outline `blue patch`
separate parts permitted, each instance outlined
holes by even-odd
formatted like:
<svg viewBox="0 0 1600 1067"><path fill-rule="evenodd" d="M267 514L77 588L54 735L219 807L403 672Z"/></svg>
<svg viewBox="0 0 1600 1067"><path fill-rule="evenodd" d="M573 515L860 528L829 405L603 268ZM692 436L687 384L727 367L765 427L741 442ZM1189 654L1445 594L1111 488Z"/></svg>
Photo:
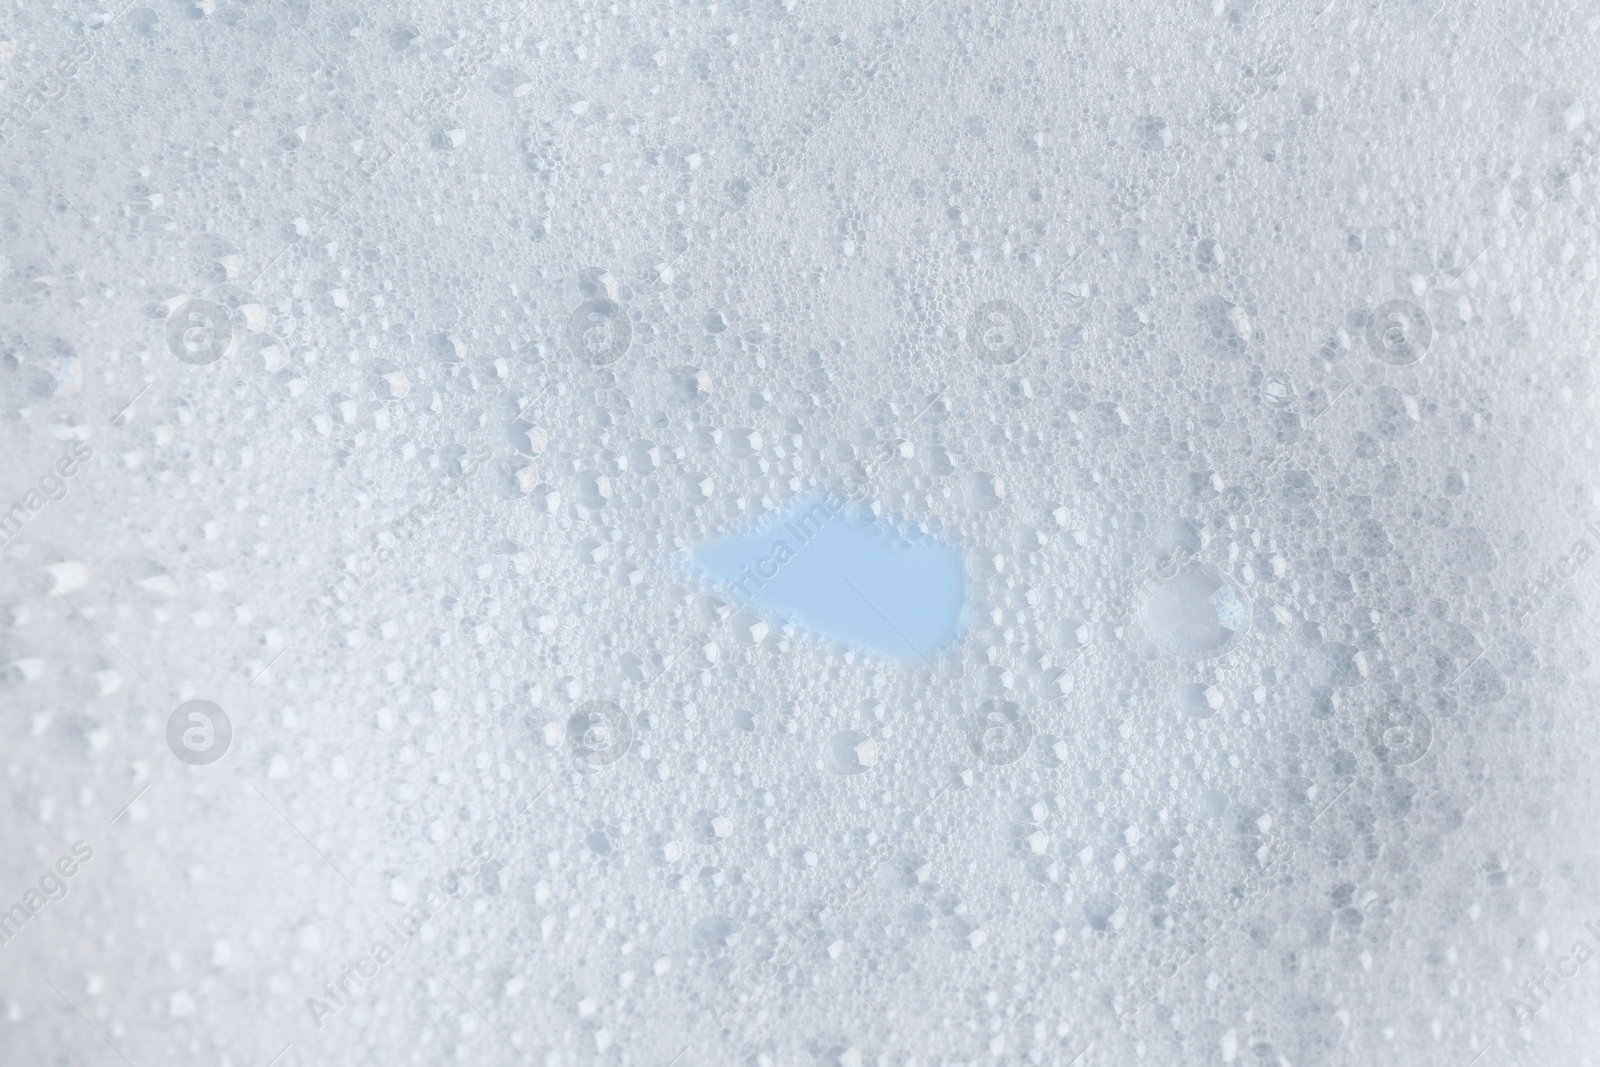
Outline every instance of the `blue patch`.
<svg viewBox="0 0 1600 1067"><path fill-rule="evenodd" d="M854 510L840 493L802 495L778 511L753 532L722 535L692 549L692 564L715 580L741 604L760 614L781 614L824 637L835 639L904 663L924 665L958 636L966 583L959 553L953 546L928 536L912 541L881 524L856 521L846 513Z"/></svg>

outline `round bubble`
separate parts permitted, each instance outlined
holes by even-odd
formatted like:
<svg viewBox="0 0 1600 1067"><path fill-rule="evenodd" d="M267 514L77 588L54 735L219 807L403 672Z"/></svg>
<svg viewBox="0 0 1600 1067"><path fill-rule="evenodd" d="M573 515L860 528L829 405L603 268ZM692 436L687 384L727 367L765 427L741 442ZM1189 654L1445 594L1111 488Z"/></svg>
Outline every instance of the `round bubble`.
<svg viewBox="0 0 1600 1067"><path fill-rule="evenodd" d="M840 775L857 775L870 770L877 764L878 748L875 739L860 731L848 730L835 734L825 747L824 762L829 772Z"/></svg>
<svg viewBox="0 0 1600 1067"><path fill-rule="evenodd" d="M1230 649L1250 626L1252 615L1251 601L1243 590L1223 577L1208 564L1190 563L1157 589L1146 602L1141 613L1145 628L1157 642L1171 651L1200 655L1214 655Z"/></svg>
<svg viewBox="0 0 1600 1067"><path fill-rule="evenodd" d="M1187 683L1177 686L1174 692L1174 704L1187 715L1197 718L1210 718L1223 707L1225 700L1221 691L1215 687L1202 683Z"/></svg>

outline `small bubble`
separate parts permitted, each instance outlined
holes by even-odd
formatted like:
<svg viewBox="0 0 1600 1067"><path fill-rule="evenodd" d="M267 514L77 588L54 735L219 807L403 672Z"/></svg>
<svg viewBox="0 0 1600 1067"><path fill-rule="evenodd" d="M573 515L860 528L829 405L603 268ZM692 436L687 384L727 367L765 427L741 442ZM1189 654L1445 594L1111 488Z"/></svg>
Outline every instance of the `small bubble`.
<svg viewBox="0 0 1600 1067"><path fill-rule="evenodd" d="M731 819L720 813L705 809L699 812L695 818L695 828L703 840L714 843L726 840L732 835L734 827Z"/></svg>
<svg viewBox="0 0 1600 1067"><path fill-rule="evenodd" d="M1137 139L1140 147L1147 151L1157 151L1169 147L1173 139L1170 127L1165 119L1154 115L1146 115L1139 119L1136 128Z"/></svg>
<svg viewBox="0 0 1600 1067"><path fill-rule="evenodd" d="M1285 406L1295 399L1295 391L1291 383L1281 375L1273 374L1267 376L1261 384L1261 396L1267 403L1277 407Z"/></svg>

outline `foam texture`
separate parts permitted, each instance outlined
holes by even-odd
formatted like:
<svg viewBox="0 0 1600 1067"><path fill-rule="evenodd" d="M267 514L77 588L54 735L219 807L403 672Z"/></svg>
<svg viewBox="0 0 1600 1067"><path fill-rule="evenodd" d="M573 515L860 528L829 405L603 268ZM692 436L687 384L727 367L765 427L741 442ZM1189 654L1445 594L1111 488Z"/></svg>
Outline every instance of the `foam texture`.
<svg viewBox="0 0 1600 1067"><path fill-rule="evenodd" d="M1600 863L1596 854L1600 500L1598 14L1573 0L1128 0L815 0L27 0L0 11L0 1064L728 1066L1600 1064ZM865 571L762 547L814 504ZM751 553L707 570L707 553L745 537Z"/></svg>

